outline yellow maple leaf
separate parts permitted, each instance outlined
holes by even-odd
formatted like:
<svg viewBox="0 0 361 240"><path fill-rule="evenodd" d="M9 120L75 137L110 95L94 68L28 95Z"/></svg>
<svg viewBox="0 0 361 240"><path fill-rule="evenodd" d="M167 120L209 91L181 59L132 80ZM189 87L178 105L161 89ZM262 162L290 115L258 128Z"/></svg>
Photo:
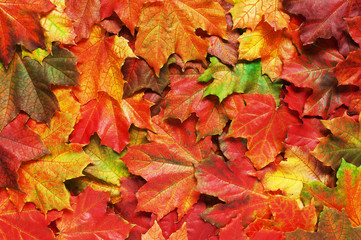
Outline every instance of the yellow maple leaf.
<svg viewBox="0 0 361 240"><path fill-rule="evenodd" d="M291 40L284 35L283 31L276 31L267 23L263 22L263 23L257 26L254 31L248 30L237 39L240 43L238 53L239 51L239 59L243 59L251 61L261 57L262 65L262 70L263 74L267 74L271 79L275 79L279 77L282 71L282 64L284 60L293 58L297 55L297 51Z"/></svg>
<svg viewBox="0 0 361 240"><path fill-rule="evenodd" d="M282 11L283 7L280 0L235 0L235 6L229 11L232 15L234 24L234 28L250 28L255 29L257 25L261 22L263 18L268 23L276 30L280 30L288 26L290 18L286 13Z"/></svg>

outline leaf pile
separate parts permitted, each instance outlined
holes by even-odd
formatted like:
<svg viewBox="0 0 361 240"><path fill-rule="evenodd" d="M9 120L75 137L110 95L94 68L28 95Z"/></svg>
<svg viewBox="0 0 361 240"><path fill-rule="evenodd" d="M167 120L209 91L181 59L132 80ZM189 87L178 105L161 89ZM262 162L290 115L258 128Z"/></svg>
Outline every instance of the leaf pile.
<svg viewBox="0 0 361 240"><path fill-rule="evenodd" d="M0 202L0 239L126 239L133 240L168 239L172 240L227 239L361 239L361 120L361 3L357 0L303 0L133 0L0 0Z"/></svg>

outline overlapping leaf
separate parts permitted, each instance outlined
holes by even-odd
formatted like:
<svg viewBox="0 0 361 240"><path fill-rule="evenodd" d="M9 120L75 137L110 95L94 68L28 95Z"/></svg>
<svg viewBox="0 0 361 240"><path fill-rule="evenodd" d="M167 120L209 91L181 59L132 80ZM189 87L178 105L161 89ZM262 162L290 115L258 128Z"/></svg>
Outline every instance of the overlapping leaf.
<svg viewBox="0 0 361 240"><path fill-rule="evenodd" d="M53 11L41 19L41 24L45 31L45 35L48 39L49 43L50 42L58 41L64 44L75 44L74 40L76 36L73 26L72 21L68 17L65 12L65 0L50 0L57 7Z"/></svg>
<svg viewBox="0 0 361 240"><path fill-rule="evenodd" d="M180 124L176 121L162 121L162 114L152 118L157 134L151 134L151 143L129 147L127 153L122 159L128 167L130 172L137 175L141 175L148 182L137 192L138 203L137 210L152 212L156 213L159 219L176 208L180 219L199 199L199 193L195 190L196 182L194 175L194 164L198 164L208 157L211 146L211 142L209 137L202 140L197 143L195 130L196 120L193 116Z"/></svg>
<svg viewBox="0 0 361 240"><path fill-rule="evenodd" d="M139 19L139 18L143 4L149 1L150 0L135 0L131 1L121 0L120 1L114 0L101 0L101 19L107 18L108 17L112 15L113 11L117 14L122 21L128 28L134 36L134 34L136 25Z"/></svg>
<svg viewBox="0 0 361 240"><path fill-rule="evenodd" d="M107 37L105 35L105 30L98 26L95 25L89 39L71 48L72 52L79 57L78 67L82 74L79 80L80 85L79 89L75 92L78 98L82 104L86 104L91 100L97 98L99 90L106 92L120 103L123 95L123 86L124 82L121 70L122 65L127 57L136 57L128 45L128 41L122 37L115 36Z"/></svg>
<svg viewBox="0 0 361 240"><path fill-rule="evenodd" d="M2 36L0 40L0 61L6 66L10 63L14 55L16 44L22 44L31 51L37 48L45 48L45 45L43 31L39 21L39 15L51 11L55 6L48 0L36 0L31 2L24 0L2 0L0 3L0 35Z"/></svg>
<svg viewBox="0 0 361 240"><path fill-rule="evenodd" d="M65 11L68 16L73 22L74 30L77 36L76 39L78 41L84 38L89 38L90 34L91 34L93 25L100 20L100 0L66 0L66 7Z"/></svg>
<svg viewBox="0 0 361 240"><path fill-rule="evenodd" d="M356 1L330 0L332 1L312 0L299 1L293 0L287 0L283 2L285 9L291 13L303 15L306 19L300 30L300 36L303 44L307 44L314 43L318 37L327 39L334 37L340 40L343 31L347 31L347 25L344 18L354 17L360 15L361 9L358 2Z"/></svg>
<svg viewBox="0 0 361 240"><path fill-rule="evenodd" d="M238 38L239 44L240 42L238 53L239 51L239 59L243 59L251 61L261 57L262 65L262 73L267 74L271 79L275 79L279 78L282 71L282 66L284 61L296 57L297 53L296 49L291 40L286 36L285 32L280 30L276 31L266 23L261 23L252 31L248 30Z"/></svg>
<svg viewBox="0 0 361 240"><path fill-rule="evenodd" d="M311 88L313 91L312 95L307 99L302 115L319 116L325 118L334 112L336 108L343 104L343 95L337 87L338 82L334 75L333 71L337 64L344 60L343 56L335 49L329 46L324 47L315 45L305 50L302 55L298 57L285 62L281 77L294 84L298 87Z"/></svg>
<svg viewBox="0 0 361 240"><path fill-rule="evenodd" d="M29 162L21 166L19 170L19 184L20 188L26 195L24 199L25 202L33 202L43 212L53 209L60 210L71 207L69 202L70 194L66 189L63 183L65 180L81 176L83 176L82 171L92 160L83 152L81 144L67 144L68 138L77 117L65 112L63 113L58 113L52 120L49 127L44 124L38 124L34 122L29 123L32 129L40 135L42 140L52 154L41 158L37 161Z"/></svg>
<svg viewBox="0 0 361 240"><path fill-rule="evenodd" d="M315 232L309 232L299 229L295 231L290 233L286 233L287 240L297 240L301 239L308 240L338 240L359 239L361 236L361 231L360 227L354 228L351 225L351 223L345 211L343 211L340 213L330 208L325 207L324 211L320 215L319 229Z"/></svg>
<svg viewBox="0 0 361 240"><path fill-rule="evenodd" d="M248 142L248 149L246 156L250 158L256 168L261 169L270 163L275 161L275 157L283 150L283 145L289 125L300 124L298 119L284 104L277 108L275 102L274 98L270 95L250 94L252 95L245 95L246 107L242 108L232 122L230 126L228 137L238 137L247 138Z"/></svg>
<svg viewBox="0 0 361 240"><path fill-rule="evenodd" d="M157 76L161 67L166 63L168 58L171 54L176 53L182 58L184 62L197 59L204 60L206 56L209 43L208 41L199 37L195 34L195 30L199 27L211 35L217 35L226 39L226 30L227 26L224 11L218 3L210 0L176 0L174 1L157 1L145 4L142 10L138 24L139 30L135 44L135 54L145 59L149 65L155 69Z"/></svg>
<svg viewBox="0 0 361 240"><path fill-rule="evenodd" d="M324 167L317 159L310 155L306 147L295 147L287 146L285 153L286 160L274 165L265 168L261 181L266 190L274 191L281 190L284 195L294 198L299 198L303 187L303 183L307 183L315 180L322 182L326 185L330 184L332 180L332 172L331 168Z"/></svg>
<svg viewBox="0 0 361 240"><path fill-rule="evenodd" d="M234 8L232 8L230 12L232 15L235 28L250 28L254 29L263 19L269 24L276 30L280 30L288 26L290 18L283 10L282 1L278 0L244 0L246 1L239 0L235 0Z"/></svg>
<svg viewBox="0 0 361 240"><path fill-rule="evenodd" d="M232 70L222 63L216 58L211 58L211 63L208 68L198 79L198 81L209 82L213 77L213 82L205 89L204 96L211 95L217 95L221 103L225 98L233 93L249 93L272 94L278 100L280 89L283 85L276 83L273 84L267 76L261 74L261 64L258 60L250 63L238 63Z"/></svg>
<svg viewBox="0 0 361 240"><path fill-rule="evenodd" d="M56 43L53 47L53 55L50 55L44 59L42 65L38 62L27 57L23 58L16 53L7 70L0 63L0 91L1 95L0 106L0 129L4 128L7 124L15 118L21 110L29 114L31 118L37 121L49 123L56 110L59 110L57 99L50 89L50 85L62 85L69 86L76 85L79 76L79 72L76 68L76 57L69 51L58 46Z"/></svg>
<svg viewBox="0 0 361 240"><path fill-rule="evenodd" d="M0 234L1 238L5 240L20 239L26 239L41 240L54 239L54 235L52 231L48 228L49 223L57 218L61 216L61 214L54 212L48 214L47 218L35 208L32 204L27 205L20 214L15 207L9 199L8 195L3 188L0 193L0 201L1 205L0 216Z"/></svg>
<svg viewBox="0 0 361 240"><path fill-rule="evenodd" d="M359 226L361 223L360 219L361 215L361 203L357 200L360 196L360 191L361 187L360 182L361 177L360 173L361 169L354 166L354 165L347 163L343 161L337 173L338 182L337 183L337 187L333 188L329 188L325 186L319 182L313 182L305 185L302 196L305 201L310 201L308 200L314 197L318 204L325 204L329 207L333 208L339 211L341 211L344 207L350 219L353 225L354 226Z"/></svg>
<svg viewBox="0 0 361 240"><path fill-rule="evenodd" d="M258 218L247 227L245 231L248 235L252 235L262 229L277 230L277 231L288 232L296 230L298 228L310 231L314 230L316 228L317 218L316 210L314 205L311 201L311 204L302 208L299 207L297 202L293 199L288 198L283 196L274 196L270 198L270 209L272 213L273 217L270 219L264 219Z"/></svg>
<svg viewBox="0 0 361 240"><path fill-rule="evenodd" d="M76 197L71 197L71 204L73 211L65 211L61 219L57 220L56 225L60 232L58 234L57 239L67 240L72 239L114 239L126 239L131 227L125 220L113 213L107 213L106 209L109 198L109 194L107 193L95 191L88 187L85 191Z"/></svg>
<svg viewBox="0 0 361 240"><path fill-rule="evenodd" d="M120 187L120 182L121 178L124 178L130 175L124 163L120 159L120 154L118 154L111 149L105 146L101 146L99 138L94 136L91 139L89 144L84 148L84 152L89 155L90 159L92 159L92 165L91 165L84 169L84 173L90 175L107 183L115 185Z"/></svg>
<svg viewBox="0 0 361 240"><path fill-rule="evenodd" d="M0 160L1 164L0 173L0 186L14 189L19 190L19 186L17 182L18 178L17 170L22 162L31 160L39 158L49 153L49 152L42 142L40 137L26 126L25 125L28 119L27 115L21 114L13 121L9 124L1 131L0 136L0 148L1 156Z"/></svg>
<svg viewBox="0 0 361 240"><path fill-rule="evenodd" d="M149 109L152 104L147 101L143 100L141 93L128 99L122 100L120 104L106 93L102 92L97 99L93 100L82 106L81 110L82 114L82 117L76 125L70 137L70 141L83 144L88 144L91 136L96 132L101 139L101 144L108 146L120 153L129 142L129 128L132 122L139 127L152 129L152 126L150 122L150 113Z"/></svg>
<svg viewBox="0 0 361 240"><path fill-rule="evenodd" d="M241 218L241 223L246 226L250 223L257 217L263 218L269 216L270 212L268 206L269 201L268 196L264 193L262 185L257 180L254 176L253 180L241 167L243 159L236 159L231 162L224 162L221 157L215 155L210 158L202 162L196 166L197 190L203 193L217 197L227 203L223 204L218 204L206 210L202 215L205 220L219 227L223 227L229 223L231 219L239 215Z"/></svg>
<svg viewBox="0 0 361 240"><path fill-rule="evenodd" d="M343 117L337 118L330 120L324 120L322 123L332 132L328 136L320 139L320 142L312 153L315 156L320 160L326 165L330 166L336 170L340 165L342 158L349 162L354 164L357 166L361 165L361 153L360 149L361 147L360 134L359 136L360 128L360 124L350 117L347 116Z"/></svg>

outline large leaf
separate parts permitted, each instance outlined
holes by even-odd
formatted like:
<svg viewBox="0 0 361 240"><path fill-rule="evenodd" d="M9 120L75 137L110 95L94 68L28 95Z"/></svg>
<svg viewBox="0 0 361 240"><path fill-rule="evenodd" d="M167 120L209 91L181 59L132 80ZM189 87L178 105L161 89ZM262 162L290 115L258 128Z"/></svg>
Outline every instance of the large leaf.
<svg viewBox="0 0 361 240"><path fill-rule="evenodd" d="M337 210L341 211L344 207L351 220L353 226L357 226L361 225L361 205L358 200L360 197L361 183L360 185L361 173L361 168L348 163L343 160L337 174L337 187L333 188L329 188L319 182L314 182L305 184L302 194L302 196L305 201L309 201L309 199L314 198L318 204L324 204Z"/></svg>
<svg viewBox="0 0 361 240"><path fill-rule="evenodd" d="M295 231L290 233L286 233L287 240L338 240L361 239L361 227L354 228L352 227L349 219L346 213L343 211L340 213L330 208L325 207L324 211L320 215L319 229L315 232L309 232L299 229Z"/></svg>
<svg viewBox="0 0 361 240"><path fill-rule="evenodd" d="M196 166L197 190L203 193L217 197L227 203L223 204L218 204L202 213L202 217L207 221L219 227L223 227L229 223L232 219L238 215L241 216L241 223L245 226L252 222L257 217L261 217L260 218L269 216L269 209L268 205L269 201L268 196L264 193L262 185L260 183L255 177L251 180L248 174L244 172L241 166L243 159L238 159L234 161L224 162L222 158L216 155L215 155L210 158L202 162Z"/></svg>
<svg viewBox="0 0 361 240"><path fill-rule="evenodd" d="M107 202L109 199L109 194L107 193L95 191L88 187L85 191L76 197L71 197L71 204L73 211L68 210L64 212L62 218L57 220L56 225L60 232L59 233L57 239L65 240L78 239L126 239L131 227L125 220L113 213L107 213Z"/></svg>
<svg viewBox="0 0 361 240"><path fill-rule="evenodd" d="M317 38L324 38L328 39L334 37L340 39L343 31L347 31L347 25L344 18L353 17L357 16L361 14L359 3L355 1L332 0L328 1L318 0L306 0L302 1L292 0L287 0L283 2L285 9L291 13L303 15L306 19L300 30L301 35L300 36L303 44L309 44L315 42Z"/></svg>
<svg viewBox="0 0 361 240"><path fill-rule="evenodd" d="M19 190L19 187L17 182L18 178L17 170L20 166L21 162L39 158L43 156L49 152L42 142L40 137L26 126L25 125L28 119L27 115L21 114L13 121L9 124L1 131L0 136L0 150L1 156L0 160L1 164L0 173L0 186L14 189Z"/></svg>
<svg viewBox="0 0 361 240"><path fill-rule="evenodd" d="M240 110L238 114L232 122L229 131L228 137L238 137L247 138L248 142L248 150L246 156L250 158L256 168L261 169L270 163L275 161L276 156L283 151L283 145L289 125L299 124L299 119L293 115L291 111L284 105L277 108L273 97L269 95L251 94L253 95L245 95L246 106Z"/></svg>
<svg viewBox="0 0 361 240"><path fill-rule="evenodd" d="M78 67L82 74L79 80L80 85L76 92L75 92L81 103L84 104L97 97L99 91L107 92L108 94L120 103L123 95L123 86L124 82L121 70L122 65L127 57L136 57L128 45L128 41L122 37L115 36L107 37L105 35L105 30L98 26L95 25L89 39L71 48L72 52L79 57Z"/></svg>
<svg viewBox="0 0 361 240"><path fill-rule="evenodd" d="M194 165L203 161L209 154L211 143L209 136L197 143L195 130L196 120L193 116L180 124L176 121L162 121L162 115L153 118L153 120L157 134L151 134L151 138L152 142L144 145L129 146L127 154L122 159L128 167L130 172L137 175L141 175L148 182L137 192L138 203L137 210L152 212L156 213L159 219L176 208L180 219L189 209L196 203L199 197L199 193L195 190L196 182L194 175Z"/></svg>
<svg viewBox="0 0 361 240"><path fill-rule="evenodd" d="M288 26L290 18L284 11L283 13L282 1L278 0L235 0L235 6L229 11L232 15L234 24L234 28L250 28L254 29L263 19L269 24L276 30L280 30Z"/></svg>
<svg viewBox="0 0 361 240"><path fill-rule="evenodd" d="M1 94L0 107L0 130L17 116L21 109L29 114L32 119L41 122L49 122L54 114L59 108L57 99L50 89L50 84L71 86L76 85L79 75L76 65L76 57L69 51L58 46L60 44L53 44L53 55L50 55L44 59L42 65L38 62L27 57L23 58L17 53L6 70L0 63L0 90Z"/></svg>
<svg viewBox="0 0 361 240"><path fill-rule="evenodd" d="M337 118L330 120L325 120L321 122L325 125L325 127L331 130L332 134L330 134L326 137L320 139L320 142L312 153L316 157L322 161L326 165L330 166L336 170L340 165L342 158L349 162L354 164L357 166L361 165L361 141L359 133L360 131L360 124L350 117L345 116L343 117Z"/></svg>
<svg viewBox="0 0 361 240"><path fill-rule="evenodd" d="M39 21L39 15L51 11L55 6L48 0L37 0L33 1L19 0L2 0L0 3L0 35L2 36L0 40L0 61L6 66L8 65L14 56L16 44L22 44L31 51L37 48L45 48L45 45L43 31Z"/></svg>
<svg viewBox="0 0 361 240"><path fill-rule="evenodd" d="M208 41L199 37L195 33L196 28L200 28L212 35L217 35L226 39L226 30L227 26L224 11L218 3L210 0L175 0L173 1L157 1L145 4L142 9L140 19L138 23L139 29L135 44L135 54L145 59L151 67L155 68L155 72L158 76L161 67L166 63L169 56L173 53L177 53L185 62L198 59L204 60L206 56L209 43Z"/></svg>

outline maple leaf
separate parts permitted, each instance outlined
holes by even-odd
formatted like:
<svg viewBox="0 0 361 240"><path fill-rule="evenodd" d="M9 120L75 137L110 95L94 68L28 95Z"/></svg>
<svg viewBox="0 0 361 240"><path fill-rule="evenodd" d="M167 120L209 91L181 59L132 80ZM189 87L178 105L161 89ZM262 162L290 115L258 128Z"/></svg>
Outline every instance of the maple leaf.
<svg viewBox="0 0 361 240"><path fill-rule="evenodd" d="M122 37L115 36L105 37L105 30L98 26L95 25L89 39L75 46L70 49L73 53L79 57L78 67L82 74L79 80L80 85L79 89L75 89L75 93L82 104L86 104L91 100L97 97L100 90L108 93L108 94L119 102L121 102L123 91L123 86L124 82L121 71L125 58L130 57L136 57L128 45L128 41Z"/></svg>
<svg viewBox="0 0 361 240"><path fill-rule="evenodd" d="M74 30L72 21L68 17L65 12L65 0L50 0L56 7L55 9L41 19L41 24L45 31L45 35L50 43L55 41L59 41L63 44L75 44L74 40L76 36Z"/></svg>
<svg viewBox="0 0 361 240"><path fill-rule="evenodd" d="M324 38L328 39L334 37L338 40L342 36L343 31L347 31L347 25L344 18L354 17L360 15L361 12L359 3L356 1L331 0L326 2L321 0L307 0L303 1L285 0L283 3L286 10L293 14L300 14L304 16L306 20L300 29L300 36L303 44L309 44L315 42L317 38Z"/></svg>
<svg viewBox="0 0 361 240"><path fill-rule="evenodd" d="M155 221L153 226L149 229L147 233L143 234L141 239L144 240L165 240L164 236L162 235L162 231L157 221ZM182 227L178 230L170 235L169 238L166 239L170 240L188 240L187 234L187 230L186 223L184 223Z"/></svg>
<svg viewBox="0 0 361 240"><path fill-rule="evenodd" d="M256 93L265 94L269 93L275 96L276 100L279 95L280 89L282 85L277 83L273 84L266 75L262 75L261 70L261 63L257 61L250 63L240 63L235 66L233 70L229 69L226 65L222 64L217 58L212 57L211 62L208 68L197 80L203 82L207 82L214 78L213 82L205 88L204 96L211 95L217 95L221 103L225 98L233 93Z"/></svg>
<svg viewBox="0 0 361 240"><path fill-rule="evenodd" d="M270 163L275 161L275 157L283 150L283 145L289 125L299 124L299 119L293 115L291 111L284 105L276 108L275 99L270 95L250 94L252 95L244 95L246 106L240 110L238 114L232 122L227 137L238 137L247 138L249 151L247 151L246 156L250 158L256 168L261 169Z"/></svg>
<svg viewBox="0 0 361 240"><path fill-rule="evenodd" d="M283 100L287 103L289 108L298 112L301 117L304 111L304 108L308 98L312 95L312 90L308 88L302 88L296 87L292 84L288 86L286 86L287 95L286 93L285 96Z"/></svg>
<svg viewBox="0 0 361 240"><path fill-rule="evenodd" d="M82 192L88 187L89 187L96 191L108 192L110 195L110 203L115 204L121 201L121 191L119 186L111 184L107 182L104 182L92 176L85 173L86 176L78 177L73 179L67 180L66 179L65 185L68 190L73 193L78 193Z"/></svg>
<svg viewBox="0 0 361 240"><path fill-rule="evenodd" d="M293 83L298 87L311 88L314 92L307 100L302 116L308 115L313 116L320 116L326 119L328 115L332 114L336 108L343 104L343 97L339 89L336 88L338 82L333 73L335 66L344 60L343 56L335 49L331 46L313 45L309 48L307 48L301 56L285 61L281 78Z"/></svg>
<svg viewBox="0 0 361 240"><path fill-rule="evenodd" d="M325 204L329 207L331 207L341 212L342 208L345 208L346 212L350 218L353 226L359 226L361 223L360 219L361 213L361 204L357 199L360 197L359 190L361 187L360 183L361 173L361 168L348 163L343 160L340 167L337 172L337 187L333 188L329 188L319 182L306 183L302 192L302 199L307 203L309 199L314 198L317 204Z"/></svg>
<svg viewBox="0 0 361 240"><path fill-rule="evenodd" d="M40 137L26 126L25 125L28 119L27 115L21 114L10 123L1 131L0 136L1 167L0 170L0 186L14 189L19 190L19 186L17 182L18 178L17 171L21 163L30 160L39 158L43 156L49 152L42 142Z"/></svg>
<svg viewBox="0 0 361 240"><path fill-rule="evenodd" d="M194 189L196 185L196 180L194 176L194 165L200 162L209 155L211 148L211 141L209 137L197 143L195 129L197 119L193 117L189 118L181 124L175 121L162 121L162 115L158 115L152 119L157 134L149 133L151 142L147 144L128 147L128 152L122 159L128 167L130 172L137 175L141 175L147 182L137 193L138 203L137 210L157 213L158 220L176 208L180 219L196 203L199 197L199 193Z"/></svg>
<svg viewBox="0 0 361 240"><path fill-rule="evenodd" d="M252 235L262 229L277 230L277 231L288 232L293 231L299 228L310 231L314 230L317 223L317 216L315 207L312 201L310 205L300 208L296 200L288 198L284 196L277 195L270 197L270 209L272 213L273 217L272 219L264 219L258 218L247 227L245 231L248 235Z"/></svg>
<svg viewBox="0 0 361 240"><path fill-rule="evenodd" d="M56 218L60 217L61 214L57 212L50 212L46 217L36 209L33 204L26 205L20 214L15 207L9 199L8 195L4 189L0 191L0 200L1 204L0 217L0 227L1 231L0 235L2 239L6 240L17 239L26 239L39 240L54 239L54 234L48 227L51 221L55 220Z"/></svg>
<svg viewBox="0 0 361 240"><path fill-rule="evenodd" d="M0 3L0 18L1 26L0 31L2 36L0 42L0 46L1 52L0 57L0 61L6 66L10 63L14 55L16 44L22 44L31 51L35 50L37 48L45 48L45 45L43 31L39 21L39 15L51 11L55 6L48 0L37 0L29 2L25 0L2 0Z"/></svg>
<svg viewBox="0 0 361 240"><path fill-rule="evenodd" d="M73 22L74 30L77 36L76 39L77 42L84 38L89 38L93 25L100 21L100 0L66 0L65 4L66 4L65 12L68 16Z"/></svg>
<svg viewBox="0 0 361 240"><path fill-rule="evenodd" d="M286 239L290 240L336 240L360 239L361 235L361 227L353 228L351 225L351 223L347 215L344 210L340 213L330 208L325 207L323 212L320 215L320 219L318 228L317 232L309 232L299 229L293 232L286 233Z"/></svg>
<svg viewBox="0 0 361 240"><path fill-rule="evenodd" d="M198 74L187 74L183 75L177 75L171 76L171 85L170 83L171 91L165 96L166 106L164 114L166 118L179 118L182 122L190 117L192 113L196 113L199 118L196 128L197 130L197 140L207 136L222 133L223 130L228 120L227 114L224 103L219 103L217 99L213 98L203 98L206 85L198 82L197 80L200 75Z"/></svg>
<svg viewBox="0 0 361 240"><path fill-rule="evenodd" d="M75 197L71 197L71 204L73 211L68 210L64 211L62 218L59 219L55 222L59 231L57 239L100 239L98 238L107 239L126 239L131 228L130 224L121 218L113 213L107 213L107 202L109 199L109 194L103 192L95 191L88 187L84 191L84 192Z"/></svg>
<svg viewBox="0 0 361 240"><path fill-rule="evenodd" d="M129 239L140 239L142 234L146 233L153 224L155 219L157 215L144 212L135 212L138 202L136 196L136 192L145 184L145 180L139 177L135 176L131 176L122 180L121 186L120 191L121 189L121 197L122 197L121 201L115 204L115 210L125 219L130 223L134 225L129 234Z"/></svg>
<svg viewBox="0 0 361 240"><path fill-rule="evenodd" d="M349 33L354 41L359 44L361 43L361 26L360 28L361 20L361 16L357 16L359 17L350 18L346 18L344 19L347 23L349 31Z"/></svg>
<svg viewBox="0 0 361 240"><path fill-rule="evenodd" d="M120 182L121 178L129 177L129 173L127 170L126 166L120 159L121 155L115 152L111 149L105 146L100 146L100 139L94 136L90 139L90 143L84 148L84 152L89 155L90 159L92 160L92 164L84 169L84 174L88 174L107 183L115 185L120 187Z"/></svg>
<svg viewBox="0 0 361 240"><path fill-rule="evenodd" d="M350 53L345 61L339 63L334 70L336 78L337 78L340 85L348 85L350 84L355 85L360 87L361 85L360 79L361 75L361 61L359 60L361 56L361 51L356 51Z"/></svg>
<svg viewBox="0 0 361 240"><path fill-rule="evenodd" d="M324 183L326 185L330 185L332 178L332 169L324 166L315 158L309 154L308 148L302 147L288 146L287 144L285 154L286 161L283 161L276 165L271 165L265 168L262 174L261 182L265 188L265 190L276 191L280 189L284 195L294 198L299 198L303 187L303 183L306 183L317 180Z"/></svg>
<svg viewBox="0 0 361 240"><path fill-rule="evenodd" d="M273 30L280 30L288 26L290 18L284 11L283 13L282 1L278 0L265 0L267 1L259 0L236 0L234 7L229 11L232 15L233 20L234 24L234 28L250 28L254 29L263 19L275 29Z"/></svg>
<svg viewBox="0 0 361 240"><path fill-rule="evenodd" d="M88 144L91 137L96 131L101 139L101 144L108 146L120 153L124 147L129 143L129 128L132 122L139 127L153 129L153 128L150 122L150 112L149 110L151 103L142 99L142 93L135 95L131 98L127 99L121 101L121 105L107 94L101 91L98 98L91 101L81 107L82 117L76 125L75 124L74 130L70 136L70 141L74 143Z"/></svg>
<svg viewBox="0 0 361 240"><path fill-rule="evenodd" d="M101 15L101 19L107 18L108 17L112 15L113 11L117 14L122 21L127 27L131 32L134 36L136 26L140 15L143 4L149 1L150 0L135 0L131 1L121 0L120 1L116 0L101 0L101 9L100 11Z"/></svg>
<svg viewBox="0 0 361 240"><path fill-rule="evenodd" d="M147 3L143 6L138 24L139 30L135 44L135 54L145 59L149 65L155 69L157 76L161 67L166 63L168 58L171 54L176 53L182 58L184 62L197 59L204 60L206 56L209 42L195 35L195 29L200 28L211 35L217 35L225 39L227 26L224 11L218 3L210 0L176 0L174 1L159 1Z"/></svg>
<svg viewBox="0 0 361 240"><path fill-rule="evenodd" d="M348 116L343 117L337 118L330 120L323 120L322 122L324 126L330 130L332 134L330 134L326 137L320 139L319 138L320 142L317 146L312 153L315 157L321 160L325 165L330 166L334 169L338 168L341 162L341 159L344 158L348 162L350 162L358 166L361 164L360 154L360 138L358 133L360 128L360 124L355 121L355 120Z"/></svg>
<svg viewBox="0 0 361 240"><path fill-rule="evenodd" d="M224 63L230 65L235 66L238 60L238 50L237 52L239 45L238 41L239 33L236 31L231 31L233 32L228 32L227 35L228 41L225 41L221 38L217 36L211 36L208 38L210 43L210 47L208 49L208 53L218 58Z"/></svg>
<svg viewBox="0 0 361 240"><path fill-rule="evenodd" d="M245 226L252 222L257 217L265 217L269 216L268 197L264 192L262 186L255 177L250 181L249 176L239 165L245 160L235 159L234 161L224 162L220 156L214 155L212 157L202 162L196 166L197 190L203 193L217 197L227 203L223 204L218 204L202 213L202 218L218 227L223 227L229 223L231 219L239 215L241 218L242 225Z"/></svg>
<svg viewBox="0 0 361 240"><path fill-rule="evenodd" d="M33 119L40 122L49 122L54 114L59 108L57 100L55 96L50 89L50 84L57 85L64 85L69 86L77 84L77 80L79 76L76 66L76 57L66 49L60 48L56 42L53 46L53 55L50 55L43 60L42 65L28 57L22 58L19 53L15 55L7 70L0 63L0 78L1 82L0 87L1 96L0 107L0 129L2 129L12 120L16 117L21 110L25 111Z"/></svg>
<svg viewBox="0 0 361 240"><path fill-rule="evenodd" d="M44 124L40 124L33 121L28 124L32 130L39 134L52 155L45 156L36 161L29 162L21 165L18 172L19 176L19 185L21 190L27 194L24 199L24 202L33 202L41 211L45 213L49 210L54 209L60 210L71 207L69 201L70 194L65 188L63 182L68 179L83 176L82 171L92 160L83 152L81 144L67 144L68 140L68 136L72 130L75 122L75 117L68 113L57 113L52 120L49 127Z"/></svg>
<svg viewBox="0 0 361 240"><path fill-rule="evenodd" d="M160 77L158 78L150 67L147 62L142 59L132 58L127 58L124 63L122 67L122 71L124 78L126 82L124 85L124 92L123 97L130 97L136 92L143 89L148 88L159 94L161 94L165 88L169 85L170 80L169 79L169 71L167 67L163 67L160 72Z"/></svg>
<svg viewBox="0 0 361 240"><path fill-rule="evenodd" d="M286 35L284 31L276 31L265 22L256 27L253 31L248 30L244 33L238 38L239 43L239 59L243 59L251 61L261 57L262 67L262 72L267 75L272 79L278 79L282 71L282 63L286 60L291 59L297 56L297 51L290 38L289 40Z"/></svg>
<svg viewBox="0 0 361 240"><path fill-rule="evenodd" d="M328 131L319 119L313 118L309 119L307 118L303 118L302 121L303 121L302 125L293 125L289 127L289 129L287 133L286 143L290 145L297 146L301 146L302 148L306 147L309 151L313 151L319 142L319 138L326 136L328 133Z"/></svg>
<svg viewBox="0 0 361 240"><path fill-rule="evenodd" d="M206 208L206 204L202 196L199 200L188 212L179 222L178 220L178 216L175 210L171 212L161 219L158 223L162 230L163 235L166 239L173 233L180 229L186 222L187 225L187 236L189 240L193 240L206 239L213 240L214 238L219 239L215 236L218 231L218 228L203 220L200 215Z"/></svg>

